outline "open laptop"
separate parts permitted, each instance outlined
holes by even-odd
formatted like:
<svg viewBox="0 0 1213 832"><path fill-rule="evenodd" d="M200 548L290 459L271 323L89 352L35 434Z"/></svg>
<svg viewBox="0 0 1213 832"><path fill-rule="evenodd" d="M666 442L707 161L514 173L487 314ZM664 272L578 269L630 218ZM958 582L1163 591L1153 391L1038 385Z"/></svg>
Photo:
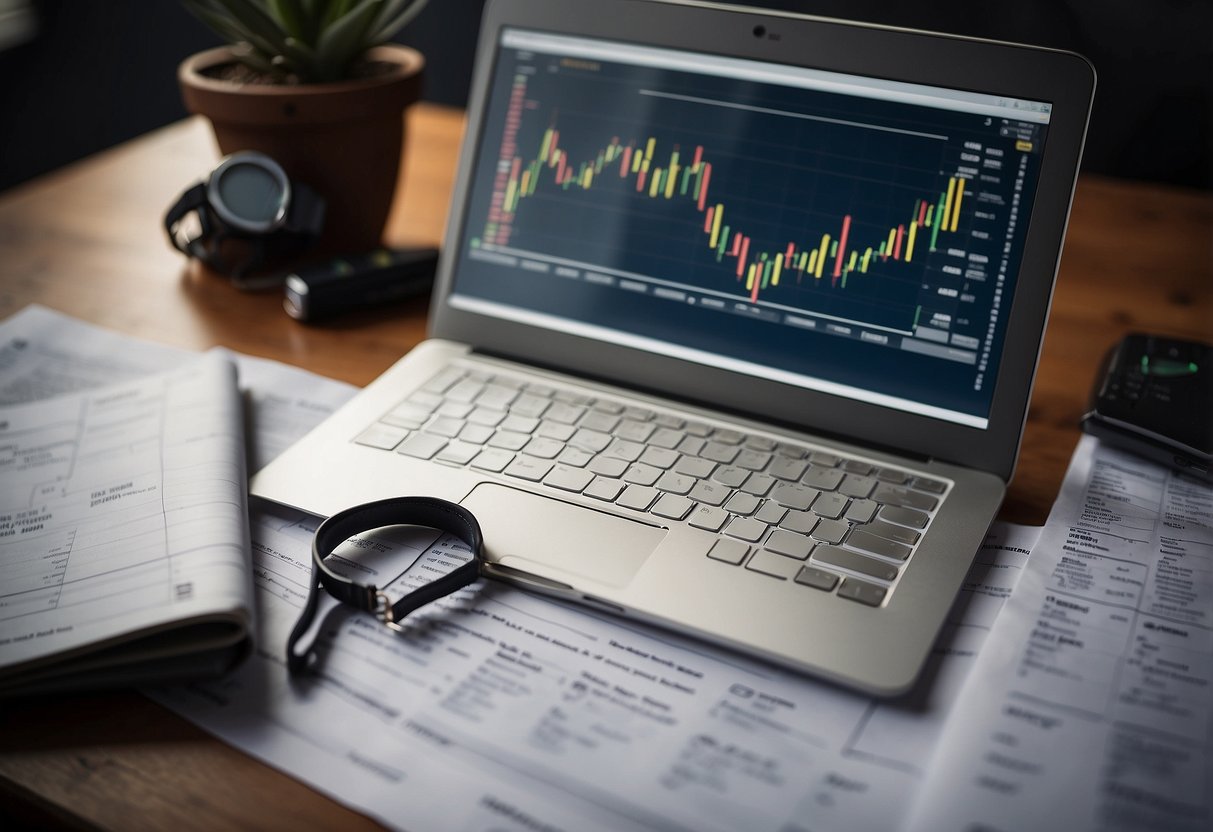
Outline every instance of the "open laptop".
<svg viewBox="0 0 1213 832"><path fill-rule="evenodd" d="M407 494L442 496L468 506L481 520L494 573L529 588L698 636L872 693L893 695L911 686L1002 498L1015 464L1095 84L1091 66L1073 54L726 6L627 0L494 0L483 18L461 161L431 311L430 336L332 418L253 478L252 493L324 516L362 501Z"/></svg>

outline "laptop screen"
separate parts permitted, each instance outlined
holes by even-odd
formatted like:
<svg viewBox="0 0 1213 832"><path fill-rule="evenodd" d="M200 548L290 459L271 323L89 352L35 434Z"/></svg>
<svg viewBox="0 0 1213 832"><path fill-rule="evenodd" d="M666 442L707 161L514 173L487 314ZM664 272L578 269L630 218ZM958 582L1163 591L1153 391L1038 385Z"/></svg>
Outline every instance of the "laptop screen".
<svg viewBox="0 0 1213 832"><path fill-rule="evenodd" d="M509 28L503 29L472 173L450 304L456 308L640 349L963 425L985 429L1051 111L1050 103L963 91L964 77L943 88L688 52Z"/></svg>

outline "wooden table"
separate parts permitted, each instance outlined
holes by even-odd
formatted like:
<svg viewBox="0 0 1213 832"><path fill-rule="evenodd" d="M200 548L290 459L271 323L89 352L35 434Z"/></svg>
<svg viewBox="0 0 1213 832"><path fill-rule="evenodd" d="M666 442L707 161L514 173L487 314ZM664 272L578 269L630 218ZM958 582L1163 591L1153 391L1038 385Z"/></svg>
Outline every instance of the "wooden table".
<svg viewBox="0 0 1213 832"><path fill-rule="evenodd" d="M218 157L205 122L189 119L0 196L0 319L36 302L121 332L177 346L199 349L217 345L286 362L359 385L367 383L425 335L425 301L355 315L321 327L298 324L282 313L280 293L240 293L224 281L190 267L166 242L160 223L163 211L187 183L204 175ZM0 708L0 827L15 819L84 828L151 829L374 827L374 823L210 737L136 693L5 702ZM1087 391L1104 351L1127 331L1140 330L1200 339L1213 339L1213 198L1206 194L1084 177L1079 186L1017 473L1001 516L1016 523L1043 523L1076 442ZM459 112L421 104L409 113L409 139L401 187L387 238L394 245L437 245L441 238L463 122Z"/></svg>

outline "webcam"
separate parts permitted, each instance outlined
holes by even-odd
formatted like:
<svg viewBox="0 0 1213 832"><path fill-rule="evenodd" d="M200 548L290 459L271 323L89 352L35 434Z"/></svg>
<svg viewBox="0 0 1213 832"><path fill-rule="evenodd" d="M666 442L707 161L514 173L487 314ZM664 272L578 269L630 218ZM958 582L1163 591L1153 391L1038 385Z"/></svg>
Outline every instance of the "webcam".
<svg viewBox="0 0 1213 832"><path fill-rule="evenodd" d="M765 37L766 33L766 28L763 24L759 24L753 27L753 35L757 38L761 38Z"/></svg>

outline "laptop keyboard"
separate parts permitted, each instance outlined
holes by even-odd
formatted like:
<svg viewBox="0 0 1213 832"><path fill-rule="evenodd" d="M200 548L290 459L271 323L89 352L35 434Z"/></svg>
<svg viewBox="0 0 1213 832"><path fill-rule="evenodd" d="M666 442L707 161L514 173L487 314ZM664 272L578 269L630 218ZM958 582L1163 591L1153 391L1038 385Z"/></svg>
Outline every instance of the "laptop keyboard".
<svg viewBox="0 0 1213 832"><path fill-rule="evenodd" d="M793 583L878 608L886 601L946 493L947 483L898 468L879 465L808 445L777 440L598 395L592 396L512 375L453 366L443 370L353 439L362 445L547 486L651 515L664 523L679 522L719 535L706 557L751 573Z"/></svg>

